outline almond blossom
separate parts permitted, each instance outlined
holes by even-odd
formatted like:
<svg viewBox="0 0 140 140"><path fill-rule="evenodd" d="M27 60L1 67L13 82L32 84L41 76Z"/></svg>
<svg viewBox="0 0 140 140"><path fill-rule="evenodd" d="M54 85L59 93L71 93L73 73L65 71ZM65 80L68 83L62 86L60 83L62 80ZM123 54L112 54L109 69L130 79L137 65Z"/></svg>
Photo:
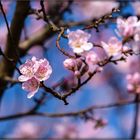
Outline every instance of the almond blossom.
<svg viewBox="0 0 140 140"><path fill-rule="evenodd" d="M33 97L36 92L38 91L40 84L41 81L43 81L47 80L50 76L52 72L52 70L51 66L50 66L48 61L45 59L43 59L37 60L36 57L32 57L32 59L30 60L28 60L23 64L19 67L19 69L22 75L19 76L18 79L20 82L23 82L22 87L25 90L29 92L28 96L26 97L30 98Z"/></svg>
<svg viewBox="0 0 140 140"><path fill-rule="evenodd" d="M127 86L127 90L131 93L133 93L140 94L140 73L136 72L133 74L128 74L126 77L128 83Z"/></svg>
<svg viewBox="0 0 140 140"><path fill-rule="evenodd" d="M138 18L135 16L131 16L126 19L124 19L118 18L117 21L117 27L120 35L127 37L130 36L134 35L136 27L138 27L140 24L138 21Z"/></svg>
<svg viewBox="0 0 140 140"><path fill-rule="evenodd" d="M101 41L102 46L109 57L114 56L112 57L117 57L121 56L123 50L122 45L122 43L118 41L118 39L114 37L110 38L110 40L108 42L108 44L102 41L102 43Z"/></svg>
<svg viewBox="0 0 140 140"><path fill-rule="evenodd" d="M68 43L71 48L72 48L74 53L80 54L84 52L85 51L89 51L91 48L92 50L93 44L89 42L88 41L91 36L90 34L78 29L79 30L73 31L68 31L68 37L69 41Z"/></svg>

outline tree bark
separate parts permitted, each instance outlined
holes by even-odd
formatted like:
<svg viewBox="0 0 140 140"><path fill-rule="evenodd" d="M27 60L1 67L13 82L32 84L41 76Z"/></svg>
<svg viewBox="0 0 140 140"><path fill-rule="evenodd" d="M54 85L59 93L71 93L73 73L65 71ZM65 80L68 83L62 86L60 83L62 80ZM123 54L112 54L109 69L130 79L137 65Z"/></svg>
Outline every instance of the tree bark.
<svg viewBox="0 0 140 140"><path fill-rule="evenodd" d="M10 29L10 33L8 32L6 45L5 52L4 52L7 57L13 59L14 59L14 63L16 64L18 60L17 51L18 51L18 47L22 31L27 14L28 16L29 7L30 9L30 4L29 0L25 0L27 1L17 1L14 16L11 23ZM15 68L15 67L12 63L8 61L4 58L2 58L0 62L0 98L1 100L4 91L5 91L7 84L7 82L2 79L6 76L12 77L11 76L13 75ZM12 36L12 40L11 38Z"/></svg>

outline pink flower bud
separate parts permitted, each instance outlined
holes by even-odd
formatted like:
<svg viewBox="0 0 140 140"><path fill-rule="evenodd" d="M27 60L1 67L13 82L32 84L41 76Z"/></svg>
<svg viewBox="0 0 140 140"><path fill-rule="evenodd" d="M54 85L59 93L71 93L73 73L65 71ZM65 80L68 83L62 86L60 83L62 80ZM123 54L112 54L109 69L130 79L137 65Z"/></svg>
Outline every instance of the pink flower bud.
<svg viewBox="0 0 140 140"><path fill-rule="evenodd" d="M81 75L79 71L75 71L74 74L76 77L80 78Z"/></svg>
<svg viewBox="0 0 140 140"><path fill-rule="evenodd" d="M96 70L98 72L102 72L103 70L103 68L101 67L97 67Z"/></svg>
<svg viewBox="0 0 140 140"><path fill-rule="evenodd" d="M123 46L123 52L127 52L131 49L129 47L125 46Z"/></svg>
<svg viewBox="0 0 140 140"><path fill-rule="evenodd" d="M132 84L128 84L127 87L128 92L133 92L134 90L134 86Z"/></svg>
<svg viewBox="0 0 140 140"><path fill-rule="evenodd" d="M133 76L133 79L134 83L139 84L140 84L140 73L136 72Z"/></svg>
<svg viewBox="0 0 140 140"><path fill-rule="evenodd" d="M68 58L70 59L66 59L63 63L65 68L70 69L68 70L73 70L74 72L76 65L76 61L74 59Z"/></svg>
<svg viewBox="0 0 140 140"><path fill-rule="evenodd" d="M94 65L98 63L99 59L96 53L92 51L91 50L88 54L87 52L86 59L86 63L90 65Z"/></svg>

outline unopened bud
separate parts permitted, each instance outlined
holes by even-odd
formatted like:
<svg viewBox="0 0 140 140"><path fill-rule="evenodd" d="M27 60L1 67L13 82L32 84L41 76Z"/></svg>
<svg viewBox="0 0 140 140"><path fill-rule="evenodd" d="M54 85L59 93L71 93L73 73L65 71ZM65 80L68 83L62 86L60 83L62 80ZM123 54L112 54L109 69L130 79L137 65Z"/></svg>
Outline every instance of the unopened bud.
<svg viewBox="0 0 140 140"><path fill-rule="evenodd" d="M80 78L81 75L79 71L75 71L74 74L77 78Z"/></svg>
<svg viewBox="0 0 140 140"><path fill-rule="evenodd" d="M75 60L73 59L66 59L63 63L65 68L66 68L70 70L74 70L75 68Z"/></svg>

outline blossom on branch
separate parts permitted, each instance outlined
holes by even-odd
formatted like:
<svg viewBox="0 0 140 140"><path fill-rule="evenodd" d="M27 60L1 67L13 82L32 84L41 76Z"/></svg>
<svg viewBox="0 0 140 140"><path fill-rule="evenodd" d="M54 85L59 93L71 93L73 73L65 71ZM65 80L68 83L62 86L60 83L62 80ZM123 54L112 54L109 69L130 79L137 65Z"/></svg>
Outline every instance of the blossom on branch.
<svg viewBox="0 0 140 140"><path fill-rule="evenodd" d="M90 34L83 31L79 29L75 31L68 31L68 37L69 41L68 43L71 48L72 48L74 53L80 54L84 52L85 51L89 51L91 48L92 50L93 44L89 42L88 41L91 36Z"/></svg>
<svg viewBox="0 0 140 140"><path fill-rule="evenodd" d="M137 72L133 74L128 74L126 77L128 83L127 86L127 90L131 93L140 94L140 73Z"/></svg>
<svg viewBox="0 0 140 140"><path fill-rule="evenodd" d="M102 46L109 57L113 56L114 57L120 57L122 53L123 49L122 47L122 43L118 41L118 39L114 37L110 38L110 40L108 42L108 44L102 41L102 43L101 41Z"/></svg>
<svg viewBox="0 0 140 140"><path fill-rule="evenodd" d="M90 65L92 64L93 65L97 64L99 61L99 59L96 53L92 51L91 51L87 53L86 56L86 63Z"/></svg>
<svg viewBox="0 0 140 140"><path fill-rule="evenodd" d="M135 16L131 16L126 19L124 19L118 18L117 21L117 27L120 35L125 37L129 37L135 34L135 31L136 27L140 26L140 22L138 22L138 18Z"/></svg>
<svg viewBox="0 0 140 140"><path fill-rule="evenodd" d="M63 63L64 67L70 70L74 71L76 65L76 61L74 59L68 58L70 59L66 59Z"/></svg>
<svg viewBox="0 0 140 140"><path fill-rule="evenodd" d="M36 57L32 57L32 59L31 60L27 60L24 65L23 63L19 68L20 71L22 75L19 76L18 79L20 82L23 82L22 87L25 90L29 92L28 96L26 97L30 98L33 97L36 92L38 91L40 84L41 81L43 81L47 80L50 76L52 72L52 70L51 66L50 66L48 61L45 59L43 59L37 60Z"/></svg>
<svg viewBox="0 0 140 140"><path fill-rule="evenodd" d="M70 70L75 71L80 69L82 65L82 61L79 59L73 59L69 58L65 60L64 60L63 64L66 69Z"/></svg>

